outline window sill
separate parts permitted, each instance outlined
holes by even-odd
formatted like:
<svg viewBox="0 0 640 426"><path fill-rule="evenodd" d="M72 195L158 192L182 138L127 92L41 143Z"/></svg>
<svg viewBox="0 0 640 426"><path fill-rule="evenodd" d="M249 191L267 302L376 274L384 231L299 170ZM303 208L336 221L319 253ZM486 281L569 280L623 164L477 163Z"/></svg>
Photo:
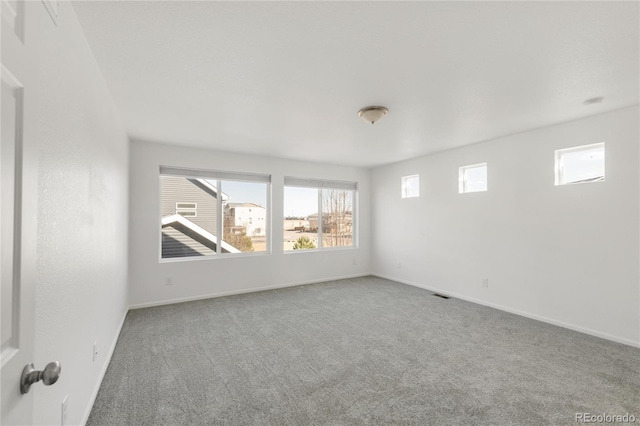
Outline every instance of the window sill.
<svg viewBox="0 0 640 426"><path fill-rule="evenodd" d="M318 253L338 251L343 251L354 250L358 248L357 246L350 246L344 247L334 247L310 249L288 250L283 250L283 254L287 255L290 254L311 253Z"/></svg>
<svg viewBox="0 0 640 426"><path fill-rule="evenodd" d="M250 252L244 253L224 254L209 256L180 257L172 258L160 258L158 263L173 263L178 262L201 261L205 260L228 259L240 258L259 257L268 256L272 253L264 251L266 252Z"/></svg>

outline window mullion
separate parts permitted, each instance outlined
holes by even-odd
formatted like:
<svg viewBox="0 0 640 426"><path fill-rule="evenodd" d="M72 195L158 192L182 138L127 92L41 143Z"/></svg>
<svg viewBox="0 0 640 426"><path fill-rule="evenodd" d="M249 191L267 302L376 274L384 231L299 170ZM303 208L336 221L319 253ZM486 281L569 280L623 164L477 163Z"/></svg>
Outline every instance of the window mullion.
<svg viewBox="0 0 640 426"><path fill-rule="evenodd" d="M217 212L216 219L217 239L216 250L217 254L222 254L223 230L222 224L224 213L222 207L222 199L223 195L222 191L221 180L216 180L217 194Z"/></svg>
<svg viewBox="0 0 640 426"><path fill-rule="evenodd" d="M322 189L318 189L318 248L322 248L323 247L322 242L322 226L323 222L322 213Z"/></svg>

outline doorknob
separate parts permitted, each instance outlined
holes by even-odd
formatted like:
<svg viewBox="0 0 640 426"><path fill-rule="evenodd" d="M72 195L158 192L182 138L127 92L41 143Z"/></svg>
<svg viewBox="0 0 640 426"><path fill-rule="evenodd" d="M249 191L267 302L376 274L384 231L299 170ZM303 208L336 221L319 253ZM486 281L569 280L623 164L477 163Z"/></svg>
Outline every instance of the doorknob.
<svg viewBox="0 0 640 426"><path fill-rule="evenodd" d="M31 385L41 380L42 380L43 384L47 386L51 385L57 382L61 372L61 366L58 361L54 361L47 364L43 371L35 370L34 364L28 364L24 367L21 378L20 389L22 394L28 393Z"/></svg>

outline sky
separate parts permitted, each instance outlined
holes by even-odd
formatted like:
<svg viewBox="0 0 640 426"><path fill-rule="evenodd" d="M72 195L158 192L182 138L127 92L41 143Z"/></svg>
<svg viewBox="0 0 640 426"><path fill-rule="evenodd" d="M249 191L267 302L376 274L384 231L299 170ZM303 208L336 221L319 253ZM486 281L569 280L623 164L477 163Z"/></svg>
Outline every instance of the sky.
<svg viewBox="0 0 640 426"><path fill-rule="evenodd" d="M562 159L564 171L564 182L573 182L596 177L605 176L605 156L604 145L588 149L580 150L572 150L562 153Z"/></svg>
<svg viewBox="0 0 640 426"><path fill-rule="evenodd" d="M318 189L314 188L284 187L284 208L283 215L286 217L290 216L299 217L304 217L318 212Z"/></svg>
<svg viewBox="0 0 640 426"><path fill-rule="evenodd" d="M244 203L248 202L256 204L266 208L267 206L267 183L231 181L222 181L222 192L229 197L228 203ZM207 181L215 187L216 185L216 180L209 180Z"/></svg>

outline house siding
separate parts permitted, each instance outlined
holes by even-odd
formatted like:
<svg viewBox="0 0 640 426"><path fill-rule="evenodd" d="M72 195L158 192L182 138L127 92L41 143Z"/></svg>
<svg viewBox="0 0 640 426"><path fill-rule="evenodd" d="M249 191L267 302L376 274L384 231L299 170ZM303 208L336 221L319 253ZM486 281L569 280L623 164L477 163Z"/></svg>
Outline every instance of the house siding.
<svg viewBox="0 0 640 426"><path fill-rule="evenodd" d="M199 241L195 239L193 233L181 226L169 225L171 226L164 226L162 230L162 258L190 257L197 256L210 256L216 254L216 246L213 242L205 241Z"/></svg>
<svg viewBox="0 0 640 426"><path fill-rule="evenodd" d="M161 216L164 217L177 214L176 203L197 203L197 216L183 216L214 235L217 235L216 218L217 220L217 199L215 194L211 194L197 179L190 179L182 177L166 176L161 176Z"/></svg>

